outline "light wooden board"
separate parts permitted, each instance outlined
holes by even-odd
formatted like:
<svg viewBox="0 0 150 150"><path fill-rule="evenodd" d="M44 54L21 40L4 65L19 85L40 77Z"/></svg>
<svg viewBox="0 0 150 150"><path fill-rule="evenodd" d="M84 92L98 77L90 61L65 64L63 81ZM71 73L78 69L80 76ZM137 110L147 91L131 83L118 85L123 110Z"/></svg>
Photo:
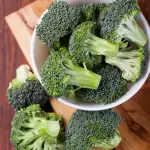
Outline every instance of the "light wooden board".
<svg viewBox="0 0 150 150"><path fill-rule="evenodd" d="M119 106L113 109L118 112L122 119L122 123L119 128L122 137L122 141L120 145L116 150L150 150L150 78L149 78L146 83L140 91L130 100L122 105ZM52 0L38 0L33 3L7 16L5 19L19 45L29 64L31 65L30 52L30 44L32 33L37 22L39 18L44 11L52 2ZM57 113L62 115L66 124L67 124L73 112L77 111L76 110L63 104L59 102L55 99L51 99L50 102L53 108ZM96 149L99 150L101 149Z"/></svg>

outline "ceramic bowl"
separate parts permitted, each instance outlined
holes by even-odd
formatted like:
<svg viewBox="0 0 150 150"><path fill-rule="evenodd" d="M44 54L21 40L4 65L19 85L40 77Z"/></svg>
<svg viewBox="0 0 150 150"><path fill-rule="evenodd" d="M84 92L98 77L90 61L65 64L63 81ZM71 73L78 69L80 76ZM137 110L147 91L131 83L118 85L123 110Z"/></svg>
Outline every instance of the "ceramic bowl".
<svg viewBox="0 0 150 150"><path fill-rule="evenodd" d="M131 98L132 96L136 94L145 82L149 74L150 70L150 42L149 44L150 38L150 30L147 22L142 14L141 14L137 21L146 34L148 38L148 41L145 47L148 52L148 56L147 60L144 74L142 76L139 81L138 81L134 84L130 86L128 92L124 95L114 102L109 104L103 105L105 104L98 104L94 103L84 102L79 99L70 99L64 96L57 99L59 101L65 104L75 108L84 110L93 111L102 110L112 108L121 104L125 102ZM48 55L48 51L47 49L37 37L36 34L36 30L34 30L31 43L31 55L32 67L36 75L41 82L41 80L40 71L41 67L45 61ZM84 3L97 2L103 2L108 3L113 1L110 0L94 0L96 1L90 0L82 0L82 2L79 0L68 0L68 4L69 3L73 5ZM39 21L39 24L43 15L48 11L46 10L41 17Z"/></svg>

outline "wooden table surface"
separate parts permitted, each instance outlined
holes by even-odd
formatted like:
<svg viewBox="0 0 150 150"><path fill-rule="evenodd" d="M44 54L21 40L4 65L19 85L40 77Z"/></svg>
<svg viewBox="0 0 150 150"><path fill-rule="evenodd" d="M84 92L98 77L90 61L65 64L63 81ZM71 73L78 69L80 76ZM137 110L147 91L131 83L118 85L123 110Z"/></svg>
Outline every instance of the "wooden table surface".
<svg viewBox="0 0 150 150"><path fill-rule="evenodd" d="M9 139L10 131L10 124L14 114L13 110L8 103L6 97L6 91L8 84L8 83L11 79L15 77L15 71L16 69L20 64L27 63L27 62L24 57L20 50L20 49L12 35L4 20L4 17L9 14L28 4L29 3L33 2L33 0L0 0L0 150L13 150L13 148L11 144ZM129 124L127 121L128 128L133 131L133 132L136 136L135 140L139 141L138 145L142 148L137 149L135 145L134 146L133 150L150 150L150 140L149 136L147 132L150 134L150 130L146 131L143 127L139 125L134 122L130 121ZM134 101L139 104L143 110L143 114L145 114L149 115L148 119L150 120L150 88L149 83L150 83L150 79L148 79L147 82L143 88L132 98L132 102ZM144 14L146 18L149 22L150 24L150 0L141 0L140 5ZM128 101L125 105L128 109L133 104L135 104ZM150 129L150 125L146 124L145 123L146 129ZM120 147L119 150L126 150L122 147ZM126 111L125 113L133 113L130 111ZM132 118L125 118L128 120L132 120ZM140 121L143 119L139 117ZM141 144L146 143L145 146ZM121 113L124 113L123 110ZM139 116L142 115L138 114ZM145 121L144 118L143 121Z"/></svg>

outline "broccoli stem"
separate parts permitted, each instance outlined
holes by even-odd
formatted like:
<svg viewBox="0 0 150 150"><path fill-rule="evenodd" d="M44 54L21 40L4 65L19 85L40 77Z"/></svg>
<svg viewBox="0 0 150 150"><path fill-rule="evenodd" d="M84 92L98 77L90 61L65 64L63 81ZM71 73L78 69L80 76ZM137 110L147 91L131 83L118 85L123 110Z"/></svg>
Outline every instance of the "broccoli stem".
<svg viewBox="0 0 150 150"><path fill-rule="evenodd" d="M60 129L59 121L51 121L41 118L37 118L33 119L33 121L29 122L29 127L37 128L35 130L34 128L34 133L38 134L42 134L41 135L46 133L53 137L57 137L59 133ZM45 128L45 130L40 130L43 128Z"/></svg>
<svg viewBox="0 0 150 150"><path fill-rule="evenodd" d="M89 70L85 67L85 63L84 66L84 68L78 66L73 64L71 61L67 61L69 62L65 63L66 69L67 67L66 72L66 74L70 75L71 77L70 83L68 84L78 86L84 88L93 89L97 89L99 85L101 79L101 75L99 75Z"/></svg>
<svg viewBox="0 0 150 150"><path fill-rule="evenodd" d="M51 150L52 148L52 147L49 143L48 141L44 143L44 150Z"/></svg>
<svg viewBox="0 0 150 150"><path fill-rule="evenodd" d="M32 143L34 140L34 143L28 146L32 149L38 150L38 149L40 150L44 141L47 140L55 142L55 137L56 139L60 131L60 126L59 121L51 121L44 119L41 118L41 120L38 118L34 119L33 121L35 125L33 126L32 122L29 121L29 123L24 125L24 127L26 127L30 128L29 132L23 132L19 133L22 134L22 138L19 138L23 141L22 142L24 145ZM29 125L30 124L32 125Z"/></svg>
<svg viewBox="0 0 150 150"><path fill-rule="evenodd" d="M94 148L99 148L99 147L104 149L105 150L109 150L115 148L120 144L121 140L120 133L118 129L117 128L114 136L114 137L109 138L111 139L106 139L106 141L110 144L105 144L107 143L100 141L102 140L98 141L98 139L96 143L98 144L94 144Z"/></svg>
<svg viewBox="0 0 150 150"><path fill-rule="evenodd" d="M59 134L60 130L60 126L59 121L48 121L46 125L46 129L47 133L53 137L57 137Z"/></svg>
<svg viewBox="0 0 150 150"><path fill-rule="evenodd" d="M40 135L36 135L34 131L34 130L31 129L31 132L23 132L22 136L20 138L22 142L22 144L26 145L27 144L32 142L33 141L34 141L40 137Z"/></svg>
<svg viewBox="0 0 150 150"><path fill-rule="evenodd" d="M89 38L86 40L87 50L88 51L93 54L98 55L113 56L117 55L119 47L119 44L117 43L113 43L109 41L98 37L90 33L89 34Z"/></svg>
<svg viewBox="0 0 150 150"><path fill-rule="evenodd" d="M36 139L33 144L29 145L29 148L35 150L41 150L42 145L44 141L43 137L39 137L41 138Z"/></svg>
<svg viewBox="0 0 150 150"><path fill-rule="evenodd" d="M134 83L139 78L140 74L140 69L142 58L138 57L140 58L136 57L130 58L130 55L129 57L125 56L123 59L122 53L120 56L115 58L116 57L107 57L106 59L106 63L113 65L119 68L122 72L122 76L125 80L130 81ZM128 53L127 51L124 55L127 53Z"/></svg>
<svg viewBox="0 0 150 150"><path fill-rule="evenodd" d="M121 58L130 59L132 58L141 56L141 52L139 52L143 50L141 48L138 50L134 50L127 52L129 51L123 52L119 52L117 56L117 57Z"/></svg>
<svg viewBox="0 0 150 150"><path fill-rule="evenodd" d="M137 23L133 17L131 18L128 17L126 21L122 24L120 26L117 32L120 36L125 38L129 39L135 43L139 46L144 46L146 44L147 40L147 38L145 34L138 24Z"/></svg>

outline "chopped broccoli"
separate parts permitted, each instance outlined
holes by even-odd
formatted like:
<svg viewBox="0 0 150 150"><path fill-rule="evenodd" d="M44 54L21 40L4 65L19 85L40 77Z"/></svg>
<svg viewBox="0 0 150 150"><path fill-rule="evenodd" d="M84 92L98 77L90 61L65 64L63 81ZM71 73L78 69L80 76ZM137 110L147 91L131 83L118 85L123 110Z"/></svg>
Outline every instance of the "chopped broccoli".
<svg viewBox="0 0 150 150"><path fill-rule="evenodd" d="M16 150L52 150L50 149L57 150L63 150L64 148L64 134L62 124L62 118L54 113L47 113L41 109L39 105L31 105L27 107L16 112L16 113L12 122L12 129L10 139L11 137L11 141L14 146Z"/></svg>
<svg viewBox="0 0 150 150"><path fill-rule="evenodd" d="M52 48L49 49L49 54L51 51L51 49L53 50L57 50L58 51L61 47L62 44L60 39L59 41L55 41L53 44L53 48Z"/></svg>
<svg viewBox="0 0 150 150"><path fill-rule="evenodd" d="M84 4L78 7L80 7L81 8L82 16L83 14L82 18L83 16L83 21L97 21L97 19L100 13L105 9L107 5L104 3L88 3Z"/></svg>
<svg viewBox="0 0 150 150"><path fill-rule="evenodd" d="M67 127L65 135L66 136L65 145L65 150L91 150L91 148L102 148L105 150L113 149L114 148L118 146L121 140L121 138L119 132L117 128L121 121L118 115L114 112L110 110L98 111L87 111L77 110L72 116L70 121Z"/></svg>
<svg viewBox="0 0 150 150"><path fill-rule="evenodd" d="M81 17L83 17L83 21L95 21L95 12L96 8L94 4L95 3L87 3L79 6L81 10L83 16Z"/></svg>
<svg viewBox="0 0 150 150"><path fill-rule="evenodd" d="M21 65L16 71L16 78L12 80L9 84L8 90L7 91L7 95L9 103L17 110L21 108L25 107L32 104L39 104L42 106L49 100L49 96L48 95L36 77L30 70L30 67L27 65Z"/></svg>
<svg viewBox="0 0 150 150"><path fill-rule="evenodd" d="M120 42L123 38L128 39L140 46L144 46L146 44L147 40L147 38L145 34L141 28L139 26L135 20L135 17L139 15L140 12L137 5L137 0L117 0L113 3L102 12L99 18L99 22L101 30L100 33L103 39L104 38L113 42Z"/></svg>
<svg viewBox="0 0 150 150"><path fill-rule="evenodd" d="M71 34L69 34L61 38L60 39L59 41L55 41L53 44L53 47L48 49L49 53L52 53L50 52L54 50L55 51L60 51L58 50L62 47L68 47L69 46L69 42Z"/></svg>
<svg viewBox="0 0 150 150"><path fill-rule="evenodd" d="M88 68L92 68L92 65L90 64L95 64L96 66L97 60L100 60L102 56L96 56L99 55L113 56L117 55L119 46L116 44L100 38L96 36L92 33L92 29L94 28L95 24L96 23L92 22L88 21L81 24L75 29L70 38L69 45L69 50L71 53L80 63L85 62Z"/></svg>
<svg viewBox="0 0 150 150"><path fill-rule="evenodd" d="M53 43L59 41L60 38L63 37L72 32L72 31L81 21L81 13L79 8L70 6L67 2L61 1L57 2L56 0L48 9L48 12L46 13L42 19L42 20L38 26L37 24L36 30L36 34L39 39L49 48L53 47Z"/></svg>
<svg viewBox="0 0 150 150"><path fill-rule="evenodd" d="M122 77L128 81L135 82L139 79L140 76L142 71L144 70L143 67L144 67L143 62L145 62L145 52L144 48L140 47L140 48L135 50L129 51L125 51L119 52L117 56L113 57L106 57L106 63L113 65L119 68L122 72Z"/></svg>
<svg viewBox="0 0 150 150"><path fill-rule="evenodd" d="M120 98L120 97L126 93L128 89L127 86L128 85L127 81L122 78L121 71L117 68L113 66L107 64L102 66L94 72L98 73L96 74L101 74L102 78L102 79L97 90L83 89L79 89L81 90L77 91L77 95L84 101L86 101L90 102L106 104L114 102Z"/></svg>
<svg viewBox="0 0 150 150"><path fill-rule="evenodd" d="M59 97L63 95L68 89L69 85L73 85L78 86L82 88L98 89L97 88L101 79L101 76L94 73L94 72L87 70L86 66L84 64L84 68L80 67L81 66L76 65L76 61L70 54L68 50L64 47L63 47L58 51L52 51L48 58L44 64L41 70L41 77L43 84L45 88L48 93L49 94L54 97Z"/></svg>

